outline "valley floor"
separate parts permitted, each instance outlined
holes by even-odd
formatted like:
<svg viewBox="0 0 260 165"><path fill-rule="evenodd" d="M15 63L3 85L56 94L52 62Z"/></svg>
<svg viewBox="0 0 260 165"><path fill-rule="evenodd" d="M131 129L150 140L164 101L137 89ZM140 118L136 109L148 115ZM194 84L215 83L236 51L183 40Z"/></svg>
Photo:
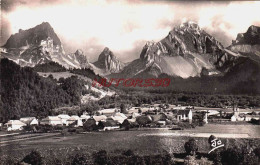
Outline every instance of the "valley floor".
<svg viewBox="0 0 260 165"><path fill-rule="evenodd" d="M138 130L122 131L94 132L68 135L64 136L59 133L46 133L41 135L37 134L37 136L33 134L29 135L14 135L12 139L4 137L0 137L1 144L0 147L0 155L12 154L18 157L28 153L32 150L36 149L48 154L48 151L54 150L58 150L59 152L71 150L83 149L91 153L101 150L105 150L112 152L120 151L130 149L134 151L138 154L152 154L161 153L165 150L172 153L181 153L185 152L184 147L184 143L188 141L191 137L197 139L199 146L199 152L208 152L210 147L208 143L208 137L212 134L221 139L226 147L237 146L248 144L248 140L257 145L260 145L260 125L230 125L208 124L202 127L196 127L195 129L179 131L169 130L165 128L157 129L148 129L142 128Z"/></svg>

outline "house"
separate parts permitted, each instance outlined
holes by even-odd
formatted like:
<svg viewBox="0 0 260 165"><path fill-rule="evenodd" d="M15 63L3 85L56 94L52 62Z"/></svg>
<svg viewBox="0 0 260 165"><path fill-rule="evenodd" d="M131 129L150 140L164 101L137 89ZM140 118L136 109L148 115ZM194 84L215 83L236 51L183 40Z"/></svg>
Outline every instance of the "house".
<svg viewBox="0 0 260 165"><path fill-rule="evenodd" d="M157 121L157 123L156 121L157 125L166 125L166 121Z"/></svg>
<svg viewBox="0 0 260 165"><path fill-rule="evenodd" d="M122 113L119 113L119 112L110 117L115 121L118 122L121 124L122 124L125 119L127 119L126 115L125 115Z"/></svg>
<svg viewBox="0 0 260 165"><path fill-rule="evenodd" d="M192 113L191 109L186 110L188 109L184 110L178 110L177 113L177 119L178 121L183 120L190 120L191 122L192 118Z"/></svg>
<svg viewBox="0 0 260 165"><path fill-rule="evenodd" d="M101 115L99 116L93 116L93 118L96 122L96 124L97 126L99 122L102 121L106 121L107 117L105 115Z"/></svg>
<svg viewBox="0 0 260 165"><path fill-rule="evenodd" d="M245 121L251 121L252 119L259 120L260 118L260 116L258 115L245 115Z"/></svg>
<svg viewBox="0 0 260 165"><path fill-rule="evenodd" d="M49 116L45 118L40 121L40 124L45 125L54 125L52 126L57 125L63 125L62 120L62 119L57 116Z"/></svg>
<svg viewBox="0 0 260 165"><path fill-rule="evenodd" d="M240 117L239 108L235 108L234 106L233 111L233 116L231 118L232 123L233 122L238 121L242 121L245 119L242 117Z"/></svg>
<svg viewBox="0 0 260 165"><path fill-rule="evenodd" d="M119 111L119 110L115 108L111 108L109 109L105 109L97 111L102 115L104 115L108 117L113 115L115 113Z"/></svg>
<svg viewBox="0 0 260 165"><path fill-rule="evenodd" d="M69 115L65 114L61 114L57 116L62 120L62 124L65 125L67 125L67 120L71 117Z"/></svg>
<svg viewBox="0 0 260 165"><path fill-rule="evenodd" d="M4 52L7 53L7 49L3 47L0 47L0 52Z"/></svg>
<svg viewBox="0 0 260 165"><path fill-rule="evenodd" d="M131 116L133 117L131 118L135 118L142 115L138 114L140 113L133 112Z"/></svg>
<svg viewBox="0 0 260 165"><path fill-rule="evenodd" d="M115 121L111 120L106 120L108 121L100 121L98 125L99 129L106 131L107 130L113 130L121 128L119 126Z"/></svg>
<svg viewBox="0 0 260 165"><path fill-rule="evenodd" d="M203 123L204 121L207 125L208 123L208 115L207 111L204 115L203 119Z"/></svg>
<svg viewBox="0 0 260 165"><path fill-rule="evenodd" d="M27 125L19 120L10 120L5 124L7 127L7 131L20 130L21 130L24 128L22 127Z"/></svg>
<svg viewBox="0 0 260 165"><path fill-rule="evenodd" d="M88 115L84 114L80 116L80 120L81 119L83 123L89 119L90 117L90 115Z"/></svg>
<svg viewBox="0 0 260 165"><path fill-rule="evenodd" d="M164 113L161 113L157 115L150 115L152 118L154 122L161 121L166 121L167 117Z"/></svg>
<svg viewBox="0 0 260 165"><path fill-rule="evenodd" d="M20 118L20 121L26 124L27 125L38 125L39 124L38 120L34 117L22 117L24 118Z"/></svg>
<svg viewBox="0 0 260 165"><path fill-rule="evenodd" d="M83 123L79 116L75 115L71 116L67 121L67 125L75 124L74 125L75 127L82 126L83 126Z"/></svg>

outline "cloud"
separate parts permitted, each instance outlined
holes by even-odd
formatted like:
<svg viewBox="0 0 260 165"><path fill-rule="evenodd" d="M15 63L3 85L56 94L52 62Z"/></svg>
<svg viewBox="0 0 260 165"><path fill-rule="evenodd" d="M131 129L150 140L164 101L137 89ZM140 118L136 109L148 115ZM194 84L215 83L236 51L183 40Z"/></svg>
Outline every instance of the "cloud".
<svg viewBox="0 0 260 165"><path fill-rule="evenodd" d="M158 41L166 36L171 29L185 20L192 20L199 23L200 26L227 46L235 37L238 32L244 32L250 25L259 23L259 13L257 9L260 3L248 2L193 2L151 1L139 1L89 0L33 0L20 0L16 1L12 0L3 0L8 2L3 13L4 36L2 42L5 42L10 34L18 32L19 29L27 29L35 26L43 22L49 22L63 42L66 52L73 52L77 49L82 49L91 61L96 60L99 54L105 47L109 47L119 59L126 61L130 61L139 57L142 48L146 42L151 40Z"/></svg>
<svg viewBox="0 0 260 165"><path fill-rule="evenodd" d="M215 38L220 38L225 45L230 44L232 39L235 39L238 33L245 33L249 26L254 25L260 26L260 16L259 18L260 12L260 2L256 2L250 1L252 2L232 2L226 6L222 8L217 7L207 8L202 9L199 14L199 18L198 22L200 26L206 30L209 33L215 36L217 37Z"/></svg>

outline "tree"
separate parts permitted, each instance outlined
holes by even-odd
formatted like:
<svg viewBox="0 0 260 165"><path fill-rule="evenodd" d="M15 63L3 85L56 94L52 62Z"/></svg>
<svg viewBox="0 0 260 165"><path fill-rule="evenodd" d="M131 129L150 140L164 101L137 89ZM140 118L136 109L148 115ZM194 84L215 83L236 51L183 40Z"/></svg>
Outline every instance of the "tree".
<svg viewBox="0 0 260 165"><path fill-rule="evenodd" d="M191 155L195 155L198 150L198 146L196 140L195 139L191 139L187 142L186 142L184 146L185 148L186 153Z"/></svg>
<svg viewBox="0 0 260 165"><path fill-rule="evenodd" d="M35 151L33 151L29 154L24 157L22 161L23 162L34 165L42 165L43 163L43 158L39 152L34 150Z"/></svg>
<svg viewBox="0 0 260 165"><path fill-rule="evenodd" d="M127 114L125 113L127 113L125 104L122 103L120 106L120 109L121 113Z"/></svg>
<svg viewBox="0 0 260 165"><path fill-rule="evenodd" d="M126 119L125 119L122 124L121 126L127 131L129 130L131 125L130 122Z"/></svg>
<svg viewBox="0 0 260 165"><path fill-rule="evenodd" d="M97 124L96 126L96 121L92 118L90 119L88 119L83 125L83 129L86 131L91 131L99 129L98 128Z"/></svg>
<svg viewBox="0 0 260 165"><path fill-rule="evenodd" d="M136 118L136 122L140 125L138 126L145 126L153 121L147 116L139 116Z"/></svg>

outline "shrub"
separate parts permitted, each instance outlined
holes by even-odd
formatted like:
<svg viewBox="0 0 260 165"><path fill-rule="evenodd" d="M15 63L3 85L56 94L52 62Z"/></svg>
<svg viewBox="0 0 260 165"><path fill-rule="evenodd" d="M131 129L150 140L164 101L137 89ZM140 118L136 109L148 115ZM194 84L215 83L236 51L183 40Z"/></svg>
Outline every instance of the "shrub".
<svg viewBox="0 0 260 165"><path fill-rule="evenodd" d="M73 157L72 158L72 163L70 164L75 165L86 165L87 163L87 159L86 155L82 154L77 154Z"/></svg>
<svg viewBox="0 0 260 165"><path fill-rule="evenodd" d="M199 160L197 160L197 163L200 165L213 165L213 162L204 157L203 157Z"/></svg>
<svg viewBox="0 0 260 165"><path fill-rule="evenodd" d="M193 126L187 122L178 122L177 124L180 128L184 129L188 129L193 128Z"/></svg>
<svg viewBox="0 0 260 165"><path fill-rule="evenodd" d="M192 156L188 155L184 160L184 165L197 165L196 159L195 156Z"/></svg>
<svg viewBox="0 0 260 165"><path fill-rule="evenodd" d="M239 164L242 160L242 153L239 152L239 150L235 149L228 148L228 149L221 152L221 157L222 157L221 161L223 165L235 165Z"/></svg>
<svg viewBox="0 0 260 165"><path fill-rule="evenodd" d="M108 163L108 159L107 152L104 150L102 150L98 152L93 154L94 163L100 165L104 165Z"/></svg>
<svg viewBox="0 0 260 165"><path fill-rule="evenodd" d="M195 155L198 150L198 146L196 141L194 140L196 139L190 139L189 141L185 143L184 147L187 154L194 155Z"/></svg>
<svg viewBox="0 0 260 165"><path fill-rule="evenodd" d="M145 164L149 164L153 165L156 164L160 165L158 164L168 165L173 164L171 157L169 154L161 154L157 155L153 155L145 156L144 158Z"/></svg>
<svg viewBox="0 0 260 165"><path fill-rule="evenodd" d="M76 132L76 129L74 128L69 128L68 131L69 132L74 133L72 132Z"/></svg>
<svg viewBox="0 0 260 165"><path fill-rule="evenodd" d="M256 148L254 150L255 155L257 155L260 160L260 147Z"/></svg>
<svg viewBox="0 0 260 165"><path fill-rule="evenodd" d="M134 154L134 152L133 151L129 149L129 150L123 152L122 155L129 156L133 156Z"/></svg>
<svg viewBox="0 0 260 165"><path fill-rule="evenodd" d="M35 127L36 126L29 125L25 125L27 126L23 126L23 130L27 132L32 132L36 130Z"/></svg>
<svg viewBox="0 0 260 165"><path fill-rule="evenodd" d="M32 152L24 157L22 161L23 162L34 165L42 165L43 163L43 158L39 152L37 151L32 151Z"/></svg>

